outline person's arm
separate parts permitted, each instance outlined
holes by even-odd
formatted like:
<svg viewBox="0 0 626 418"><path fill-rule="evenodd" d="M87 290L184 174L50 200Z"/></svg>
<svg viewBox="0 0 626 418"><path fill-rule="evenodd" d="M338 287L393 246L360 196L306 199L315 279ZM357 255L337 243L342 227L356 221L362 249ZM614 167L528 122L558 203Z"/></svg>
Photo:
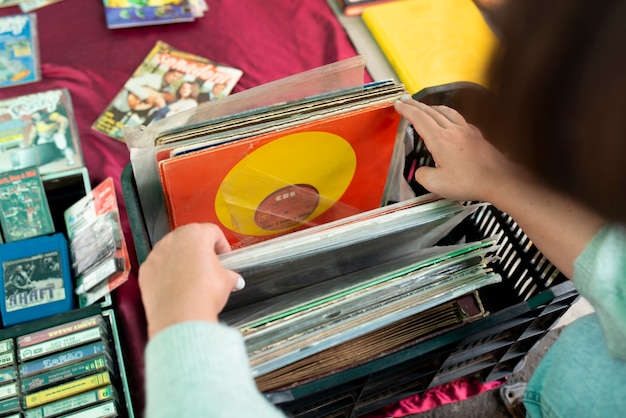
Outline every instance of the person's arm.
<svg viewBox="0 0 626 418"><path fill-rule="evenodd" d="M489 202L512 217L540 250L557 268L569 278L573 275L574 261L606 221L600 216L573 200L548 188L521 167L514 164L488 142L477 128L471 125L455 110L444 106L429 106L408 98L404 98L395 105L396 110L412 124L433 156L435 167L422 167L416 170L415 179L429 191L444 197L457 200L476 200Z"/></svg>
<svg viewBox="0 0 626 418"><path fill-rule="evenodd" d="M145 416L152 418L177 416L224 417L252 416L259 417L283 417L282 413L260 394L251 375L247 353L240 332L218 322L218 315L224 307L232 291L243 288L243 280L237 273L222 268L216 254L229 251L230 247L221 230L213 224L190 224L178 228L166 235L156 244L139 270L139 284L147 320L149 341L145 351L146 401Z"/></svg>

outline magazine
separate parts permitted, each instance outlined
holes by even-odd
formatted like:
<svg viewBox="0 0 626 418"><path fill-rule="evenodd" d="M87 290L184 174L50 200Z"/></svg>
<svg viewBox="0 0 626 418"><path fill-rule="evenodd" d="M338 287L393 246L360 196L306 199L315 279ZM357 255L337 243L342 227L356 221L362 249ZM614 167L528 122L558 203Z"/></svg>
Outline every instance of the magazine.
<svg viewBox="0 0 626 418"><path fill-rule="evenodd" d="M40 71L39 50L37 27L37 20L35 14L23 14L0 17L0 88L7 87L33 82L39 81L41 77Z"/></svg>
<svg viewBox="0 0 626 418"><path fill-rule="evenodd" d="M0 101L0 172L33 166L37 166L40 174L45 178L83 167L84 163L70 95L68 89L55 89L37 93L19 96Z"/></svg>
<svg viewBox="0 0 626 418"><path fill-rule="evenodd" d="M107 27L111 29L185 22L190 22L202 16L207 7L204 0L103 0Z"/></svg>
<svg viewBox="0 0 626 418"><path fill-rule="evenodd" d="M141 125L147 125L152 122L195 107L202 103L212 101L227 96L232 90L243 74L240 69L217 63L211 60L175 48L159 40L154 47L104 111L92 125L93 129L114 139L123 141L123 128Z"/></svg>

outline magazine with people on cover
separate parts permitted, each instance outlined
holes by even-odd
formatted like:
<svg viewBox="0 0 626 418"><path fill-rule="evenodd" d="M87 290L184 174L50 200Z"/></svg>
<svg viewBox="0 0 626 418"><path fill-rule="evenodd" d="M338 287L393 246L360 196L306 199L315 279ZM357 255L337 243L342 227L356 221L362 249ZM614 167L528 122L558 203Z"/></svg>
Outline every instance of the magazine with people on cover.
<svg viewBox="0 0 626 418"><path fill-rule="evenodd" d="M159 40L105 110L92 125L93 129L117 140L123 140L123 128L141 125L147 125L156 120L196 107L200 104L227 96L232 90L243 74L240 69L218 63L207 58L180 50Z"/></svg>

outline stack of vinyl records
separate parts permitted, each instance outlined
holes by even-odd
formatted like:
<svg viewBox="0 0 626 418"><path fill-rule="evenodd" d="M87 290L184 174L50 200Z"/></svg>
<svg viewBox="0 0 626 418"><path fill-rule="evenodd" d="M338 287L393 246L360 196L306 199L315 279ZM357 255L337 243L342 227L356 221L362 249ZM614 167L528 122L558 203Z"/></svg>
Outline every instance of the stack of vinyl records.
<svg viewBox="0 0 626 418"><path fill-rule="evenodd" d="M486 266L496 244L491 240L447 246L435 245L479 205L466 205L429 194L416 198L402 175L407 153L414 146L407 125L393 105L407 90L392 79L363 84L364 58L356 57L242 92L127 132L124 138L131 149L131 159L148 235L153 243L165 232L192 222L212 222L221 228L234 251L219 256L224 266L240 273L246 279L246 288L232 295L220 319L243 333L253 373L257 379L271 374L277 378L264 387L295 384L292 379L312 379L324 370L301 363L315 358L317 363L347 368L349 364L332 363L339 346L365 338L371 342L403 322L416 338L450 323L446 316L467 319L453 302L483 286L502 280ZM440 322L429 310L452 302ZM410 341L393 336L396 348ZM297 375L286 370L302 365ZM368 350L362 350L358 361L364 361Z"/></svg>
<svg viewBox="0 0 626 418"><path fill-rule="evenodd" d="M146 127L135 127L127 131L125 139L131 150L131 160L148 233L153 244L167 231L191 222L210 222L220 226L232 248L240 248L296 231L374 209L400 199L395 196L404 160L403 142L407 124L394 109L394 104L406 91L403 85L387 80L363 84L363 58L349 59L254 88L157 121Z"/></svg>
<svg viewBox="0 0 626 418"><path fill-rule="evenodd" d="M427 339L487 316L488 314L483 305L478 290L468 294L418 313L357 338L350 340L297 361L256 378L257 387L264 392L279 392L309 381L325 377L393 353L416 344Z"/></svg>
<svg viewBox="0 0 626 418"><path fill-rule="evenodd" d="M344 343L376 332L405 319L470 293L483 286L499 282L501 278L487 267L489 256L497 248L494 240L445 246L434 245L477 207L426 195L243 248L221 256L224 266L239 272L247 280L247 288L233 295L220 319L243 332L254 376L259 377Z"/></svg>

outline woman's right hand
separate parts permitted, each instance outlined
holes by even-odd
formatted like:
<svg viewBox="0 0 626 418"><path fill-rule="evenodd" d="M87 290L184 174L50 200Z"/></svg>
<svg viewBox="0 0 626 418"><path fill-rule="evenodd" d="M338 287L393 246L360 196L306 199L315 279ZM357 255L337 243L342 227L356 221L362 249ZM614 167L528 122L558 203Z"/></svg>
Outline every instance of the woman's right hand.
<svg viewBox="0 0 626 418"><path fill-rule="evenodd" d="M218 322L218 315L224 307L232 291L242 288L244 282L240 275L233 271L224 269L216 254L230 251L230 246L219 227L213 224L199 223L182 226L167 234L153 248L139 270L139 285L148 325L148 335L150 339L166 327L180 322L197 320L213 322Z"/></svg>

